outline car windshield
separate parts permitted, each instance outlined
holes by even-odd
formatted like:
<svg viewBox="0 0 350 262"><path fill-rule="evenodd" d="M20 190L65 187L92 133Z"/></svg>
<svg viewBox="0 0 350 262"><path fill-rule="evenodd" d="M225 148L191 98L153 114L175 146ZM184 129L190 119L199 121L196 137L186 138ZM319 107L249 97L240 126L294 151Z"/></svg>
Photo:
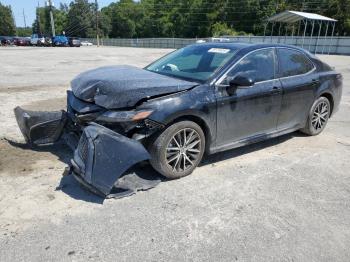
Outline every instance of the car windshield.
<svg viewBox="0 0 350 262"><path fill-rule="evenodd" d="M183 79L195 81L204 82L212 77L216 71L226 64L233 56L237 49L238 48L224 46L202 45L195 45L182 48L167 55L148 66L146 70Z"/></svg>

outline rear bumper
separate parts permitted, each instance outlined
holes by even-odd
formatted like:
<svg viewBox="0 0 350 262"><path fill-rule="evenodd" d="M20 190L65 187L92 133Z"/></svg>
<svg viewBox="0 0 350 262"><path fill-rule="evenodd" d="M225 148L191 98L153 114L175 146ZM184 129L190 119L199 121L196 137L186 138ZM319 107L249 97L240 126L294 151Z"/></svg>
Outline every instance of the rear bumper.
<svg viewBox="0 0 350 262"><path fill-rule="evenodd" d="M338 111L340 106L343 90L343 76L340 74L338 74L334 83L333 94L334 103L334 107L332 111L332 115Z"/></svg>

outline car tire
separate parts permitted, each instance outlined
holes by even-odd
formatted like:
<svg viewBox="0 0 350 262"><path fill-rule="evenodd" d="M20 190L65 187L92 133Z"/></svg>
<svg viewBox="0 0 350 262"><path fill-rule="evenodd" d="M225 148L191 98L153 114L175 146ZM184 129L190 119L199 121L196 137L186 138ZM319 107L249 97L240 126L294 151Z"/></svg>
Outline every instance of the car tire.
<svg viewBox="0 0 350 262"><path fill-rule="evenodd" d="M316 100L315 100L309 112L307 121L306 126L302 129L300 131L308 135L313 136L320 134L324 129L327 124L331 111L331 106L329 100L325 97L320 97Z"/></svg>
<svg viewBox="0 0 350 262"><path fill-rule="evenodd" d="M149 150L151 157L150 162L154 169L164 176L170 179L177 179L191 174L201 161L205 150L205 136L200 126L194 122L185 120L185 121L176 122L165 129L156 137L151 142L149 146Z"/></svg>

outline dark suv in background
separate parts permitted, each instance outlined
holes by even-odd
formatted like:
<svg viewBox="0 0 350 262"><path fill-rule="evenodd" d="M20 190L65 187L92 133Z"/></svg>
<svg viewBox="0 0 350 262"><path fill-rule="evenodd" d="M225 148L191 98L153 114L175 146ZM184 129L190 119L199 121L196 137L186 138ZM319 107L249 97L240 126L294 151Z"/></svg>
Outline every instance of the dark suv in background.
<svg viewBox="0 0 350 262"><path fill-rule="evenodd" d="M68 38L69 46L72 47L79 47L81 46L81 42L80 38L74 37L70 37Z"/></svg>
<svg viewBox="0 0 350 262"><path fill-rule="evenodd" d="M1 46L11 45L12 43L12 38L10 37L4 36L0 36L0 42Z"/></svg>

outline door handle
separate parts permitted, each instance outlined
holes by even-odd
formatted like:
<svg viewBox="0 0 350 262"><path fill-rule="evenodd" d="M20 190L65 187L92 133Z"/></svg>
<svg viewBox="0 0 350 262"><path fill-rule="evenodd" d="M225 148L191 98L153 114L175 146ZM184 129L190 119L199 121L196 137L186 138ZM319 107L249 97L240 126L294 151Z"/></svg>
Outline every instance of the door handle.
<svg viewBox="0 0 350 262"><path fill-rule="evenodd" d="M281 92L281 88L276 86L274 86L271 91L271 94L279 94Z"/></svg>
<svg viewBox="0 0 350 262"><path fill-rule="evenodd" d="M314 85L319 83L320 81L317 79L312 79L312 84Z"/></svg>

